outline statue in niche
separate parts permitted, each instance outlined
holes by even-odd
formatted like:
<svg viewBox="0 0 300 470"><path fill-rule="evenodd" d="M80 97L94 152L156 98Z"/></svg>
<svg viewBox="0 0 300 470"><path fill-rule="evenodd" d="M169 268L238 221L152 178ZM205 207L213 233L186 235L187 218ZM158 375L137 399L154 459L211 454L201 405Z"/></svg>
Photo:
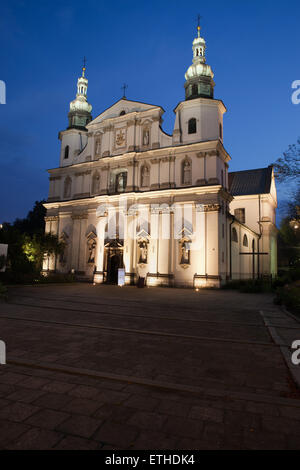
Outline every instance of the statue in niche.
<svg viewBox="0 0 300 470"><path fill-rule="evenodd" d="M147 257L148 251L147 242L145 241L141 242L140 242L139 246L140 254L139 259L139 263L146 264L147 262Z"/></svg>
<svg viewBox="0 0 300 470"><path fill-rule="evenodd" d="M59 256L59 260L60 264L66 264L67 260L66 252L67 250L66 242L64 241L62 241L63 245L62 249Z"/></svg>
<svg viewBox="0 0 300 470"><path fill-rule="evenodd" d="M64 198L69 198L71 195L71 185L72 183L71 178L67 177L65 180L64 185Z"/></svg>
<svg viewBox="0 0 300 470"><path fill-rule="evenodd" d="M181 264L185 265L190 264L190 243L186 240L182 240L180 243L180 264Z"/></svg>
<svg viewBox="0 0 300 470"><path fill-rule="evenodd" d="M61 249L59 255L59 260L60 264L66 264L67 260L67 254L68 236L65 232L62 232L60 239L61 247Z"/></svg>
<svg viewBox="0 0 300 470"><path fill-rule="evenodd" d="M125 187L125 178L124 173L121 173L117 175L117 191L119 192L124 191Z"/></svg>
<svg viewBox="0 0 300 470"><path fill-rule="evenodd" d="M95 145L95 153L96 155L100 155L101 151L101 139L99 138L97 138Z"/></svg>
<svg viewBox="0 0 300 470"><path fill-rule="evenodd" d="M143 166L142 170L142 174L141 183L142 187L148 187L150 182L149 179L150 174L149 173L149 168L147 166Z"/></svg>
<svg viewBox="0 0 300 470"><path fill-rule="evenodd" d="M145 146L149 145L150 135L149 129L144 129L143 134L143 145Z"/></svg>
<svg viewBox="0 0 300 470"><path fill-rule="evenodd" d="M191 182L191 166L189 162L187 161L185 161L183 167L183 183L186 184L190 184Z"/></svg>
<svg viewBox="0 0 300 470"><path fill-rule="evenodd" d="M94 263L95 261L96 243L97 242L93 239L88 241L88 248L89 252L88 263Z"/></svg>
<svg viewBox="0 0 300 470"><path fill-rule="evenodd" d="M100 177L98 173L96 173L95 175L94 173L92 184L92 193L94 194L98 194L100 189Z"/></svg>

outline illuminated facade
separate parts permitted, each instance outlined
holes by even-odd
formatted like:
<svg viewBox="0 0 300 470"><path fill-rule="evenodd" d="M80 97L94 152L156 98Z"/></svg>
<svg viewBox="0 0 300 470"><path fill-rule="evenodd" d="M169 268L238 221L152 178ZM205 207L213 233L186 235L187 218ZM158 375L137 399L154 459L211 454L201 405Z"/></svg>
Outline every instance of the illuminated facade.
<svg viewBox="0 0 300 470"><path fill-rule="evenodd" d="M205 40L198 34L193 43L193 62L185 74L185 99L175 107L175 123L172 136L162 130L163 107L128 100L124 97L93 119L87 97L88 82L85 76L85 67L78 82L76 99L70 103L69 127L58 134L61 142L60 166L50 170L50 189L47 204L46 231L56 234L66 247L62 255L45 259L43 269L45 274L52 272L75 272L80 277L92 280L96 283L117 281L118 268L124 268L126 283L135 283L139 277L145 277L147 285L171 285L192 287L219 286L230 278L252 278L259 274L276 274L276 232L275 225L276 193L272 168L256 177L268 179L261 193L253 194L258 186L253 183L248 193L238 187L244 176L228 173L230 157L223 146L223 114L227 111L222 101L214 98L213 73L205 58ZM232 180L236 182L235 194L231 190ZM268 253L259 256L258 251Z"/></svg>

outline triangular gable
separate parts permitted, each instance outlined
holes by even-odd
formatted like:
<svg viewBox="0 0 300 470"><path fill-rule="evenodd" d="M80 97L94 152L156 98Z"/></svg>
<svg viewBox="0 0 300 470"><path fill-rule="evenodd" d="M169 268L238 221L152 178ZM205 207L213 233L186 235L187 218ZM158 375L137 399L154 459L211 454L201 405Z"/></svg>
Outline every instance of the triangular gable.
<svg viewBox="0 0 300 470"><path fill-rule="evenodd" d="M138 233L137 234L137 238L140 239L147 239L147 241L150 237L149 233L144 229L143 229Z"/></svg>
<svg viewBox="0 0 300 470"><path fill-rule="evenodd" d="M182 238L182 239L184 238L191 239L193 235L193 233L190 229L185 226L179 231L178 236L178 238Z"/></svg>
<svg viewBox="0 0 300 470"><path fill-rule="evenodd" d="M134 112L140 112L147 111L151 109L163 109L159 106L153 105L140 102L136 101L127 100L126 98L122 98L100 114L86 126L88 127L101 122L104 120L112 118L119 117L121 112L123 111L127 114Z"/></svg>

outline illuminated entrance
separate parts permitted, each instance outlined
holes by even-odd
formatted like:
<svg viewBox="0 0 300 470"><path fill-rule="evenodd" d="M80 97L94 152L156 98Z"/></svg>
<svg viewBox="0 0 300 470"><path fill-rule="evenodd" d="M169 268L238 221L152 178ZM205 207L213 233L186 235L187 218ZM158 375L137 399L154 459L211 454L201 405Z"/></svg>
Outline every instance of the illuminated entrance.
<svg viewBox="0 0 300 470"><path fill-rule="evenodd" d="M106 268L105 275L106 282L110 284L118 284L118 269L124 267L123 262L123 240L115 239L105 244L105 264Z"/></svg>

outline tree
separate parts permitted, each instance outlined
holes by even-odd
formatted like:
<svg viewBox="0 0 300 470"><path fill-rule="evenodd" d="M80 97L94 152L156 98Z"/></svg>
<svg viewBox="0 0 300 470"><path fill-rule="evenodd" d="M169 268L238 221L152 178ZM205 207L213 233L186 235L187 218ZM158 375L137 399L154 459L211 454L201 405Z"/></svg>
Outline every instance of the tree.
<svg viewBox="0 0 300 470"><path fill-rule="evenodd" d="M58 255L62 253L64 249L64 243L60 242L57 236L50 233L39 235L35 235L31 237L26 234L22 248L29 262L34 264L37 271L41 270L44 257L50 258L50 256L54 255Z"/></svg>
<svg viewBox="0 0 300 470"><path fill-rule="evenodd" d="M44 200L40 201L36 201L32 210L29 211L25 219L16 219L13 226L22 233L32 236L38 234L43 234L45 229L45 223L44 219L46 214L46 210L44 206Z"/></svg>
<svg viewBox="0 0 300 470"><path fill-rule="evenodd" d="M278 260L280 266L293 266L299 264L300 260L300 189L299 187L291 201L287 203L286 216L282 221L280 227L278 239Z"/></svg>
<svg viewBox="0 0 300 470"><path fill-rule="evenodd" d="M274 165L275 176L276 176L279 182L284 182L288 180L295 180L296 182L300 181L300 137L297 141L297 143L289 146L287 151L283 153L283 156L277 159Z"/></svg>

